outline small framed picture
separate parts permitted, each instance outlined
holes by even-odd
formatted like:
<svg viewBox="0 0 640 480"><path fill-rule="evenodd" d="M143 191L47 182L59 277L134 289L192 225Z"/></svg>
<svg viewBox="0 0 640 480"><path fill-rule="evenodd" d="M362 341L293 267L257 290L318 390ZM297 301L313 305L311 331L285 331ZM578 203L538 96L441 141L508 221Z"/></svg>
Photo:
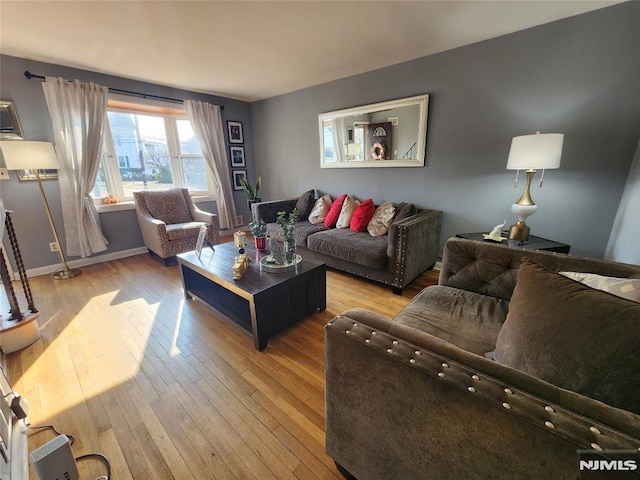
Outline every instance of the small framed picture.
<svg viewBox="0 0 640 480"><path fill-rule="evenodd" d="M239 144L244 143L243 136L243 130L241 122L233 121L228 121L227 123L228 127L229 143L237 143Z"/></svg>
<svg viewBox="0 0 640 480"><path fill-rule="evenodd" d="M246 167L245 160L244 146L230 146L231 160L231 164L232 168L242 167Z"/></svg>
<svg viewBox="0 0 640 480"><path fill-rule="evenodd" d="M201 256L202 247L203 247L206 238L207 232L207 226L205 225L201 225L200 228L195 248L196 255L197 255L199 259Z"/></svg>
<svg viewBox="0 0 640 480"><path fill-rule="evenodd" d="M247 178L247 174L246 170L233 170L232 172L233 178L233 182L234 190L242 190L242 186L241 179L246 179Z"/></svg>

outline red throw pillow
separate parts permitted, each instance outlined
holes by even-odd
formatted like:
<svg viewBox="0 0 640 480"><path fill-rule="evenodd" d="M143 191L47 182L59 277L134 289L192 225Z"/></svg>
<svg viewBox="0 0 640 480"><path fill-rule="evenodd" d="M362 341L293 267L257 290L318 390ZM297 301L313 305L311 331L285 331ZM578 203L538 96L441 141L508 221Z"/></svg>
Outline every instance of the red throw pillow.
<svg viewBox="0 0 640 480"><path fill-rule="evenodd" d="M350 224L350 230L358 232L363 232L367 230L367 226L373 215L375 211L375 206L372 197L363 201L358 208L354 212Z"/></svg>
<svg viewBox="0 0 640 480"><path fill-rule="evenodd" d="M348 194L344 194L334 200L326 217L325 218L324 223L325 227L330 228L335 227L338 219L341 212L342 205Z"/></svg>

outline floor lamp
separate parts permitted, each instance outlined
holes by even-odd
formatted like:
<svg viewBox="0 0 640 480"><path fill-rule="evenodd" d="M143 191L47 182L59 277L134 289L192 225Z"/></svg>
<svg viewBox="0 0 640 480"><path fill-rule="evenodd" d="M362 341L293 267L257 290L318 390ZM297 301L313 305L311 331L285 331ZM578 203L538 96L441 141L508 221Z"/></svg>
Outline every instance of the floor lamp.
<svg viewBox="0 0 640 480"><path fill-rule="evenodd" d="M12 140L14 141L1 141L0 146L6 166L8 170L33 170L35 175L57 247L57 251L62 262L63 270L55 272L53 278L59 280L72 278L81 274L81 270L77 268L69 268L63 253L58 235L43 187L39 173L40 170L51 169L58 169L59 167L55 151L52 144L48 142Z"/></svg>

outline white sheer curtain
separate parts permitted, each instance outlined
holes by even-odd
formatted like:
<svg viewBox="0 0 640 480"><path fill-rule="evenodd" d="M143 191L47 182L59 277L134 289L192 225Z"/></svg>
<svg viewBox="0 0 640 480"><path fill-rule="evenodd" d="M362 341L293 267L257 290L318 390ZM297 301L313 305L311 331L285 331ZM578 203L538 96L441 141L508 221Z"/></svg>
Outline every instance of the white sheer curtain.
<svg viewBox="0 0 640 480"><path fill-rule="evenodd" d="M610 236L605 255L605 259L640 265L640 245L639 241L640 235L640 143L639 141L620 203Z"/></svg>
<svg viewBox="0 0 640 480"><path fill-rule="evenodd" d="M98 252L106 250L108 242L102 233L99 217L90 194L95 184L100 164L100 159L105 126L108 95L108 88L91 83L69 82L62 78L47 77L42 84L53 126L57 156L60 164L59 175L59 182L67 250L67 255L86 257Z"/></svg>
<svg viewBox="0 0 640 480"><path fill-rule="evenodd" d="M199 142L205 158L214 178L218 219L221 228L226 229L234 228L236 224L236 211L233 199L229 165L225 146L223 125L219 107L205 102L186 100L184 104L196 136Z"/></svg>
<svg viewBox="0 0 640 480"><path fill-rule="evenodd" d="M333 120L333 132L334 148L337 162L343 162L345 159L344 151L345 141L345 127L344 118L337 118Z"/></svg>

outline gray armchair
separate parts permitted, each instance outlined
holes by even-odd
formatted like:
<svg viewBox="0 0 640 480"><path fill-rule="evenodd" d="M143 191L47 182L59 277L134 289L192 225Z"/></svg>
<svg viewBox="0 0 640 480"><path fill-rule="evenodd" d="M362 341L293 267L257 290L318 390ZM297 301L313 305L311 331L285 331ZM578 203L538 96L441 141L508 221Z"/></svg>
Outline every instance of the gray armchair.
<svg viewBox="0 0 640 480"><path fill-rule="evenodd" d="M219 224L217 215L198 209L191 198L187 188L173 188L166 190L134 192L137 217L145 245L151 253L156 254L164 260L165 265L169 265L169 259L180 253L194 249L196 244L201 224L207 226L207 240L212 244L219 244Z"/></svg>

